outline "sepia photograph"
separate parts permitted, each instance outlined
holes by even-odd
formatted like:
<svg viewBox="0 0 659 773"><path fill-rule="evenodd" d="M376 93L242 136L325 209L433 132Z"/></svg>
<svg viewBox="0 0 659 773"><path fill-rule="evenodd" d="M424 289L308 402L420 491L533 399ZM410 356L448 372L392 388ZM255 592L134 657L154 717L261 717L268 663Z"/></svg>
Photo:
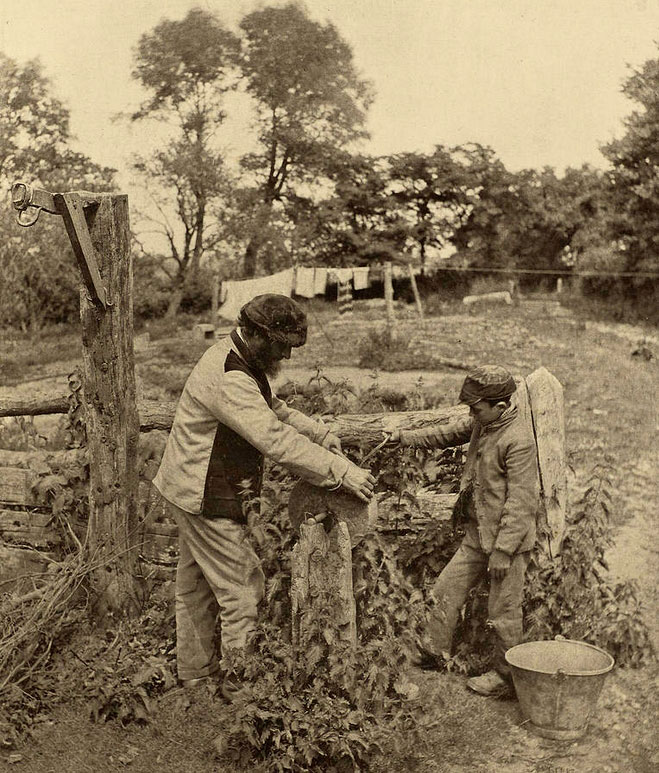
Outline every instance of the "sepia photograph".
<svg viewBox="0 0 659 773"><path fill-rule="evenodd" d="M0 769L28 773L648 773L659 770L659 542L659 0L36 0L4 3L0 14Z"/></svg>

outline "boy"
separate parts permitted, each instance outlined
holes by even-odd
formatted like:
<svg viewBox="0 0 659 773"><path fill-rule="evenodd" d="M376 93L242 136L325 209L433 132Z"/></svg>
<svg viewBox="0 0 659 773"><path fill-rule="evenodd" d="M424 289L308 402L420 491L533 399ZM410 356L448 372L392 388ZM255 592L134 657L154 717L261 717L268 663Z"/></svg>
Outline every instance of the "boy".
<svg viewBox="0 0 659 773"><path fill-rule="evenodd" d="M470 590L487 571L490 581L488 617L498 636L493 670L468 680L468 687L482 695L503 695L510 691L510 672L504 657L505 650L521 642L522 635L522 606L524 575L535 540L539 490L535 441L531 431L519 418L517 408L510 400L517 387L510 373L502 367L487 365L476 369L465 378L458 400L470 406L470 416L451 424L410 431L399 430L391 439L403 445L425 448L444 448L469 443L457 504L467 519L464 538L458 550L439 576L432 590L435 605L425 635L423 648L435 661L450 658L451 642L460 611Z"/></svg>

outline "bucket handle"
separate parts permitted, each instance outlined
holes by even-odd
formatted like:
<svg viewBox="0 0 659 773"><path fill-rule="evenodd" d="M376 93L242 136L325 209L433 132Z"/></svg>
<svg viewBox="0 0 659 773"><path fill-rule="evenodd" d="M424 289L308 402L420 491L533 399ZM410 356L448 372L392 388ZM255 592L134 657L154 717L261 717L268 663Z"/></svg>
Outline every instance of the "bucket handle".
<svg viewBox="0 0 659 773"><path fill-rule="evenodd" d="M567 677L566 672L560 668L553 674L553 678L560 683L564 682ZM557 634L554 638L555 641L567 641L566 637L562 636L561 634Z"/></svg>

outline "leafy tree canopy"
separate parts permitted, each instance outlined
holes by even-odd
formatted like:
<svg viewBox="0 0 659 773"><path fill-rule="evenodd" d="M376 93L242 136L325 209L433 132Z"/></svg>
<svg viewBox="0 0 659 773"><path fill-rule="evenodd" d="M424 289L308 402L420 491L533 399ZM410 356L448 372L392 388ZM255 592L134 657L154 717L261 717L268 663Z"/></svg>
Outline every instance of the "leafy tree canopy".
<svg viewBox="0 0 659 773"><path fill-rule="evenodd" d="M612 164L611 185L612 204L611 211L611 237L616 240L618 249L628 270L657 270L659 266L659 59L651 59L629 77L623 87L624 94L638 106L625 121L626 132L623 137L608 144L602 150Z"/></svg>
<svg viewBox="0 0 659 773"><path fill-rule="evenodd" d="M68 110L52 92L52 86L38 61L21 64L0 53L0 178L5 187L18 180L33 183L55 192L81 189L103 191L112 190L114 170L96 164L86 156L72 149ZM24 230L16 224L13 211L5 206L0 214L4 238L0 244L0 322L5 325L36 329L46 322L58 322L75 319L78 313L78 274L68 238L60 217L43 215L33 227Z"/></svg>

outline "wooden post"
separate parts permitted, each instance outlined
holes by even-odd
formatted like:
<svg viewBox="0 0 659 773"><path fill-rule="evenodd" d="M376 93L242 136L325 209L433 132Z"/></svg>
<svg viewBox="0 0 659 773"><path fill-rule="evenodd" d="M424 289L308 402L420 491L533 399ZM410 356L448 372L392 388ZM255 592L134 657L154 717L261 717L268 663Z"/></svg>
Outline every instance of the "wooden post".
<svg viewBox="0 0 659 773"><path fill-rule="evenodd" d="M291 588L293 643L303 653L312 643L323 643L324 627L318 622L329 615L335 626L338 638L344 642L356 647L356 606L353 593L352 572L352 548L347 524L339 521L328 534L322 524L300 524L300 539L293 549L291 568Z"/></svg>
<svg viewBox="0 0 659 773"><path fill-rule="evenodd" d="M214 328L217 326L217 318L219 306L219 297L220 283L219 272L216 272L213 277L212 297L211 308L211 315L210 324L212 324Z"/></svg>
<svg viewBox="0 0 659 773"><path fill-rule="evenodd" d="M98 594L99 612L130 612L137 608L137 584L135 579L138 555L137 534L137 449L139 422L135 398L133 339L132 262L130 243L128 200L126 195L98 194L99 206L85 216L109 303L105 310L89 301L85 287L81 291L81 312L83 351L83 401L85 408L90 471L88 542L90 556L98 567L94 572L94 584Z"/></svg>
<svg viewBox="0 0 659 773"><path fill-rule="evenodd" d="M550 532L548 550L553 557L559 554L564 533L567 508L567 465L565 443L565 430L563 388L556 378L542 366L528 376L526 380L538 454L541 488L541 496L546 524Z"/></svg>
<svg viewBox="0 0 659 773"><path fill-rule="evenodd" d="M384 293L386 309L386 314L387 330L392 340L396 338L396 321L393 300L392 265L390 261L387 261L384 266Z"/></svg>
<svg viewBox="0 0 659 773"><path fill-rule="evenodd" d="M410 281L414 295L415 301L420 318L423 319L424 315L423 307L420 295L418 289L413 269L411 265L412 264L408 264L409 275L410 277Z"/></svg>

